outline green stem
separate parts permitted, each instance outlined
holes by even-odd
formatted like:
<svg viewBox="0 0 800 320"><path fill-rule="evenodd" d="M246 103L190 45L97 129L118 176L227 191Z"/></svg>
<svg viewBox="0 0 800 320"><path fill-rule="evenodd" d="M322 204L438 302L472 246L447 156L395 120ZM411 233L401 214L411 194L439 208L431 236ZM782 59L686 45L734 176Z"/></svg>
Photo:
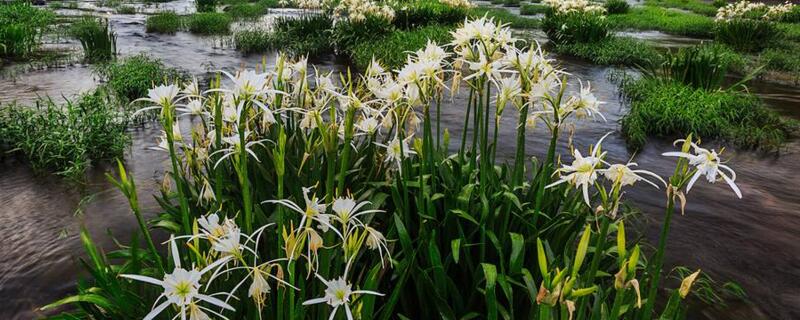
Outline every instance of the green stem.
<svg viewBox="0 0 800 320"><path fill-rule="evenodd" d="M650 266L649 271L651 277L649 283L647 299L642 314L642 319L650 319L653 311L656 296L660 281L661 272L663 265L663 261L666 243L669 232L674 209L674 198L670 195L668 200L668 204L665 214L665 219L662 228L659 240L658 248L653 262Z"/></svg>

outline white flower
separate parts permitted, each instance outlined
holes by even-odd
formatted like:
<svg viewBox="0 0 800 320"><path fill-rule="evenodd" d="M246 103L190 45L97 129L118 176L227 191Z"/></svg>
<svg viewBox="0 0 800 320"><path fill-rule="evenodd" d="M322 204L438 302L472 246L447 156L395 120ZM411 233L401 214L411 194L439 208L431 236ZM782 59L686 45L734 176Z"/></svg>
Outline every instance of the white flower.
<svg viewBox="0 0 800 320"><path fill-rule="evenodd" d="M315 221L320 224L322 228L330 228L343 239L345 237L340 233L330 224L328 215L325 213L326 205L313 194L309 197L313 189L311 188L302 187L305 204L305 209L300 208L296 203L287 199L275 200L268 200L263 203L274 203L282 205L302 215L301 220L298 226L298 230L307 229L307 224L310 224L311 221Z"/></svg>
<svg viewBox="0 0 800 320"><path fill-rule="evenodd" d="M630 162L626 164L614 164L608 167L603 173L606 178L614 183L620 183L620 186L625 186L632 185L639 181L643 181L657 188L660 188L657 184L643 177L642 174L654 177L664 185L667 183L659 176L651 171L643 170L635 170L630 168L633 167L638 166L636 163Z"/></svg>
<svg viewBox="0 0 800 320"><path fill-rule="evenodd" d="M366 118L362 118L356 125L357 129L365 133L370 134L374 133L377 129L379 125L379 124L378 120L374 117L368 117Z"/></svg>
<svg viewBox="0 0 800 320"><path fill-rule="evenodd" d="M224 74L234 83L234 89L229 92L233 93L236 97L254 97L266 93L266 89L268 84L267 74L263 73L264 74L257 73L253 70L244 70L239 72L234 76L224 71L220 71Z"/></svg>
<svg viewBox="0 0 800 320"><path fill-rule="evenodd" d="M194 269L188 270L181 267L179 254L174 237L170 237L170 242L173 260L175 267L172 273L165 274L162 280L140 275L126 274L121 274L120 277L126 278L151 284L163 287L164 291L159 297L156 303L165 297L165 301L155 306L144 318L144 320L150 320L155 318L169 306L173 304L180 308L181 312L182 318L186 318L187 306L191 314L192 312L196 318L203 315L192 309L196 307L210 312L207 308L197 305L198 302L206 302L214 306L232 311L234 311L233 307L222 301L209 295L200 293L200 281L203 275L208 272L222 266L229 261L229 258L220 259L200 270Z"/></svg>
<svg viewBox="0 0 800 320"><path fill-rule="evenodd" d="M138 100L143 100L151 102L159 105L163 107L169 106L173 103L179 92L179 88L172 84L168 85L160 85L148 90L148 97L140 99Z"/></svg>
<svg viewBox="0 0 800 320"><path fill-rule="evenodd" d="M398 168L401 169L401 161L410 155L416 154L416 152L410 150L407 144L407 140L411 138L410 137L402 141L396 136L388 145L384 145L379 143L375 143L375 144L385 148L386 152L385 161L388 162L395 162Z"/></svg>
<svg viewBox="0 0 800 320"><path fill-rule="evenodd" d="M602 162L605 152L600 153L602 141L609 135L606 134L592 147L589 156L583 157L581 153L577 149L573 149L574 160L571 165L564 165L554 172L560 174L566 174L565 176L561 176L558 181L544 187L548 188L567 182L577 188L582 189L583 196L586 204L591 206L588 189L596 180L598 176L598 172L604 172L598 167Z"/></svg>
<svg viewBox="0 0 800 320"><path fill-rule="evenodd" d="M605 121L605 117L600 113L599 108L602 103L598 100L591 91L591 85L588 81L586 88L581 81L579 95L573 98L569 106L574 111L576 116L580 118L588 116L591 117L598 115Z"/></svg>
<svg viewBox="0 0 800 320"><path fill-rule="evenodd" d="M692 142L691 145L695 153L693 154L682 152L668 152L661 154L664 156L671 156L684 158L688 159L690 165L695 166L695 172L687 185L687 194L699 177L705 175L708 182L713 183L721 177L731 188L739 198L742 198L741 191L735 183L736 175L734 171L728 166L722 163L717 151L705 149ZM686 140L680 139L675 141L677 144Z"/></svg>
<svg viewBox="0 0 800 320"><path fill-rule="evenodd" d="M331 319L334 317L339 307L344 306L348 320L354 320L352 312L349 306L352 294L368 294L372 295L383 296L383 294L377 292L364 290L353 290L350 284L342 277L330 281L326 280L318 274L315 275L326 285L324 297L311 299L303 302L303 305L309 305L322 303L326 303L334 308L331 313ZM345 273L347 273L347 269L346 267Z"/></svg>

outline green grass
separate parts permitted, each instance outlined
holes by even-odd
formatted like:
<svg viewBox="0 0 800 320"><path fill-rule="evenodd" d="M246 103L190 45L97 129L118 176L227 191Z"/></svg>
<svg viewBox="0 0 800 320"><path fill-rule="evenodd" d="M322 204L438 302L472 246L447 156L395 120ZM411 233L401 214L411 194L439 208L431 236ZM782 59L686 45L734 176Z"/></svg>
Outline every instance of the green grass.
<svg viewBox="0 0 800 320"><path fill-rule="evenodd" d="M608 15L608 20L613 28L618 29L657 30L667 33L697 37L709 38L713 37L713 31L714 23L712 18L696 14L679 12L653 7L635 7L625 14Z"/></svg>
<svg viewBox="0 0 800 320"><path fill-rule="evenodd" d="M402 31L396 31L382 38L377 39L371 42L360 43L351 49L350 55L354 63L357 67L362 69L368 66L373 56L380 61L386 66L394 69L402 66L406 61L407 51L415 51L424 47L429 39L436 42L440 45L447 43L452 39L449 33L451 29L445 26L432 25L414 30Z"/></svg>
<svg viewBox="0 0 800 320"><path fill-rule="evenodd" d="M433 24L448 25L455 25L463 22L465 18L469 13L469 9L463 8L452 7L435 0L413 0L415 1L402 2L396 3L393 7L395 11L395 18L393 22L396 27L403 29L410 29Z"/></svg>
<svg viewBox="0 0 800 320"><path fill-rule="evenodd" d="M788 72L795 80L800 79L800 56L798 53L800 49L800 45L794 44L796 45L778 48L768 48L763 51L757 59L758 62L764 65L766 70Z"/></svg>
<svg viewBox="0 0 800 320"><path fill-rule="evenodd" d="M47 28L55 19L55 15L49 10L45 10L34 7L28 3L18 2L10 2L12 3L0 5L0 57L4 57L14 59L25 59L35 51L39 46L41 37Z"/></svg>
<svg viewBox="0 0 800 320"><path fill-rule="evenodd" d="M622 90L631 100L629 113L622 118L622 132L629 146L638 149L644 146L648 137L660 137L667 138L684 137L690 133L705 140L718 139L731 142L740 147L767 150L776 150L797 131L797 123L783 118L765 106L756 96L732 91L710 91L696 88L676 82L666 81L648 77L637 81L631 80L623 81Z"/></svg>
<svg viewBox="0 0 800 320"><path fill-rule="evenodd" d="M588 60L596 64L607 65L616 65L639 66L645 67L658 62L661 58L659 52L654 48L643 41L627 37L621 37L613 36L603 41L588 43L582 43L564 44L555 46L555 51L559 53L573 56Z"/></svg>
<svg viewBox="0 0 800 320"><path fill-rule="evenodd" d="M668 8L675 8L694 12L695 13L707 16L715 16L718 8L709 2L698 0L645 0L645 4L649 6L663 7Z"/></svg>
<svg viewBox="0 0 800 320"><path fill-rule="evenodd" d="M520 29L534 29L540 27L541 23L540 19L529 18L520 16L501 8L496 8L478 7L471 10L470 16L474 18L478 18L486 15L495 19L495 21L501 22L509 25L510 27Z"/></svg>
<svg viewBox="0 0 800 320"><path fill-rule="evenodd" d="M187 28L191 33L198 34L207 35L228 34L230 31L230 26L232 22L232 18L224 13L210 12L203 12L197 13L191 15L186 18L186 24Z"/></svg>
<svg viewBox="0 0 800 320"><path fill-rule="evenodd" d="M146 32L151 33L162 33L171 34L175 33L180 30L183 26L183 17L173 12L161 12L154 15L149 16L146 21L145 26Z"/></svg>
<svg viewBox="0 0 800 320"><path fill-rule="evenodd" d="M520 8L520 14L523 15L529 15L544 14L550 10L548 6L540 4L523 4Z"/></svg>
<svg viewBox="0 0 800 320"><path fill-rule="evenodd" d="M706 44L667 51L659 67L651 71L650 75L655 75L669 81L679 82L697 88L708 90L720 89L729 70L743 63L742 57L726 46L718 44Z"/></svg>
<svg viewBox="0 0 800 320"><path fill-rule="evenodd" d="M566 13L548 12L542 21L542 29L545 33L552 44L559 45L581 43L592 43L606 41L611 35L608 23L605 16L599 13L579 12L575 11Z"/></svg>
<svg viewBox="0 0 800 320"><path fill-rule="evenodd" d="M732 47L738 51L754 53L762 51L766 48L780 43L783 38L783 33L775 22L751 19L732 19L734 20L717 22L714 27L715 39L719 42Z"/></svg>
<svg viewBox="0 0 800 320"><path fill-rule="evenodd" d="M332 26L332 22L324 16L311 16L300 18L280 18L276 20L271 31L255 29L237 32L234 36L234 48L244 53L256 53L279 49L284 52L291 55L306 55L313 56L332 51L332 45L328 31Z"/></svg>
<svg viewBox="0 0 800 320"><path fill-rule="evenodd" d="M0 107L0 148L6 147L24 156L36 171L50 171L76 181L82 180L85 170L95 162L120 157L130 142L130 138L125 132L127 124L126 116L108 96L101 91L96 91L80 97L63 105L57 105L51 100L38 100L35 106L8 105Z"/></svg>
<svg viewBox="0 0 800 320"><path fill-rule="evenodd" d="M96 18L85 18L74 23L70 26L69 33L71 36L79 40L82 46L84 54L84 59L88 62L95 62L108 61L114 58L116 54L116 36L112 31L107 21Z"/></svg>
<svg viewBox="0 0 800 320"><path fill-rule="evenodd" d="M629 12L630 6L627 1L623 0L608 0L604 3L604 7L609 15L616 14L623 14Z"/></svg>
<svg viewBox="0 0 800 320"><path fill-rule="evenodd" d="M260 1L259 3L243 3L235 4L228 6L223 10L234 19L249 20L255 20L268 13L269 7L263 5Z"/></svg>
<svg viewBox="0 0 800 320"><path fill-rule="evenodd" d="M116 8L116 12L119 14L123 14L128 15L136 14L136 8L132 6L125 5L121 5Z"/></svg>
<svg viewBox="0 0 800 320"><path fill-rule="evenodd" d="M115 96L123 103L127 103L136 99L146 96L147 90L158 84L170 83L178 79L183 78L181 74L175 70L165 66L158 60L143 54L130 57L123 60L97 67L97 73L106 81L106 85Z"/></svg>

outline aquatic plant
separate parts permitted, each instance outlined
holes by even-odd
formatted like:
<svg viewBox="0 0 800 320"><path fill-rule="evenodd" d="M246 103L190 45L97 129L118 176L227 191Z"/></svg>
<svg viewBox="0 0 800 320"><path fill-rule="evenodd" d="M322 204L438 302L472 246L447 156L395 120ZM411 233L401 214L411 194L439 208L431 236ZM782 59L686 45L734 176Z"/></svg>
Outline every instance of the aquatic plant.
<svg viewBox="0 0 800 320"><path fill-rule="evenodd" d="M612 28L617 29L658 30L666 33L696 37L700 37L709 38L713 37L713 32L714 22L712 18L706 16L690 13L686 13L657 7L647 6L631 8L627 14L621 14L609 15L607 19Z"/></svg>
<svg viewBox="0 0 800 320"><path fill-rule="evenodd" d="M82 181L85 170L95 162L120 157L131 140L126 133L127 119L124 112L101 89L81 96L72 101L68 100L62 105L58 105L51 99L38 100L34 106L7 105L0 108L0 146L6 152L19 152L36 171L53 172L76 181Z"/></svg>
<svg viewBox="0 0 800 320"><path fill-rule="evenodd" d="M356 67L364 71L369 66L373 59L377 59L383 63L386 67L393 69L401 67L406 63L407 56L407 52L412 52L425 47L428 42L432 41L436 43L447 43L451 41L450 28L436 25L432 25L412 30L393 32L386 36L367 42L362 42L357 44L348 51Z"/></svg>
<svg viewBox="0 0 800 320"><path fill-rule="evenodd" d="M794 5L790 3L779 5L768 6L762 3L753 3L743 0L736 3L732 3L718 9L715 19L715 31L716 40L728 45L740 51L747 52L759 52L780 40L783 36L775 21L780 21L784 15L791 11Z"/></svg>
<svg viewBox="0 0 800 320"><path fill-rule="evenodd" d="M97 66L96 71L105 82L105 86L108 87L117 99L126 104L146 94L148 90L154 84L161 84L171 82L183 77L179 72L174 69L166 67L161 61L143 54L128 57L123 60Z"/></svg>
<svg viewBox="0 0 800 320"><path fill-rule="evenodd" d="M88 62L97 62L108 61L112 59L116 56L116 36L113 32L107 20L95 18L85 18L72 24L69 29L69 34L80 41L82 47L84 52L84 59Z"/></svg>
<svg viewBox="0 0 800 320"><path fill-rule="evenodd" d="M328 17L321 15L316 15L297 18L277 18L274 22L270 31L255 29L236 32L233 39L235 48L244 53L254 53L280 49L288 54L295 56L303 55L314 56L332 51L332 45L329 33L332 27L332 21Z"/></svg>
<svg viewBox="0 0 800 320"><path fill-rule="evenodd" d="M603 41L609 37L609 26L605 14L605 8L597 5L592 4L585 0L554 0L543 2L551 8L546 14L542 22L542 27L551 42L557 45L563 44L586 43L591 43Z"/></svg>
<svg viewBox="0 0 800 320"><path fill-rule="evenodd" d="M721 0L721 5L717 6L713 3L697 0L645 0L645 5L651 6L669 8L674 8L691 11L698 14L708 16L715 16L718 8L727 4L725 0Z"/></svg>
<svg viewBox="0 0 800 320"><path fill-rule="evenodd" d="M123 5L116 7L116 10L117 14L121 14L128 15L136 14L136 7L131 6L127 5Z"/></svg>
<svg viewBox="0 0 800 320"><path fill-rule="evenodd" d="M528 15L545 14L550 9L548 6L539 4L523 4L520 8L520 14L524 15Z"/></svg>
<svg viewBox="0 0 800 320"><path fill-rule="evenodd" d="M503 6L508 7L519 7L520 5L520 0L504 0L502 4Z"/></svg>
<svg viewBox="0 0 800 320"><path fill-rule="evenodd" d="M556 52L573 56L588 60L596 64L605 65L620 65L646 67L657 64L662 60L661 53L655 48L644 41L628 37L612 36L603 41L587 43L558 44L554 48Z"/></svg>
<svg viewBox="0 0 800 320"><path fill-rule="evenodd" d="M605 9L608 14L622 14L627 13L630 7L627 1L621 0L607 0L604 4Z"/></svg>
<svg viewBox="0 0 800 320"><path fill-rule="evenodd" d="M471 18L491 17L500 23L509 24L512 28L525 29L533 29L538 28L542 25L540 19L525 17L512 13L507 10L500 8L494 8L478 7L472 9L470 16Z"/></svg>
<svg viewBox="0 0 800 320"><path fill-rule="evenodd" d="M661 77L667 81L676 81L697 88L712 90L720 89L729 70L735 65L743 63L740 57L725 46L713 44L701 44L701 45L677 49L668 51L664 54L660 64L656 64L656 69L649 72L651 76Z"/></svg>
<svg viewBox="0 0 800 320"><path fill-rule="evenodd" d="M182 17L175 13L170 11L161 12L147 17L145 24L145 30L149 33L162 33L173 34L180 30L183 26L183 17Z"/></svg>
<svg viewBox="0 0 800 320"><path fill-rule="evenodd" d="M721 139L746 148L760 149L767 151L777 150L797 131L797 123L783 118L765 106L757 97L750 94L733 91L711 91L672 81L663 81L657 78L647 77L638 81L630 80L623 82L621 88L630 101L630 112L622 118L622 132L629 146L636 149L643 147L650 136L670 138L691 133L710 139Z"/></svg>
<svg viewBox="0 0 800 320"><path fill-rule="evenodd" d="M511 30L488 19L478 19L453 32L452 51L431 43L410 55L405 66L392 73L375 60L361 76L342 74L312 72L304 58L290 61L281 55L267 67L218 76L204 93L195 82L154 86L142 100L150 106L139 112L156 112L164 133L158 147L170 156L169 171L158 199L162 214L147 223L141 218L134 181L121 164L115 183L128 198L141 230L134 239L144 239L142 249L136 241L122 248L114 261L103 256L84 231L82 238L92 260L87 266L92 272L75 294L44 308L72 305L72 317L123 318L162 317L257 319L336 319L448 318L573 319L603 318L680 319L697 272L685 278L667 308L654 312L671 215L701 175L708 182L724 181L739 196L733 172L720 160L718 152L702 148L689 136L677 152L664 154L677 157L677 169L667 181L633 163L611 163L602 145L606 135L590 146L570 146L570 155L558 156L556 148L573 119L601 118L599 102L586 82L574 93L567 91L568 78L538 47L515 49ZM625 236L626 210L621 206L626 189L640 186L667 189L666 221L654 257ZM440 126L442 101L461 88L468 91L464 128L452 149L449 133ZM498 127L510 112L517 134L512 162L498 163ZM543 124L550 143L542 160L529 159L524 140L535 123ZM169 255L160 254L150 235L150 226L170 233ZM177 117L190 117L199 124L188 137L175 130Z"/></svg>
<svg viewBox="0 0 800 320"><path fill-rule="evenodd" d="M39 42L42 35L46 28L55 20L55 15L50 11L37 8L32 6L29 2L15 1L0 5L0 57L5 57L17 59L24 59L36 50L39 46Z"/></svg>
<svg viewBox="0 0 800 320"><path fill-rule="evenodd" d="M197 0L195 1L196 11L199 12L214 12L216 8L217 2L217 0Z"/></svg>
<svg viewBox="0 0 800 320"><path fill-rule="evenodd" d="M186 26L191 33L207 35L226 34L230 32L230 26L232 22L231 17L223 13L211 12L204 12L200 13L196 13L191 15L186 18Z"/></svg>
<svg viewBox="0 0 800 320"><path fill-rule="evenodd" d="M467 1L465 2L443 2L431 0L416 0L396 4L394 7L395 14L394 25L399 28L407 30L434 24L445 25L455 25L464 21L473 5Z"/></svg>
<svg viewBox="0 0 800 320"><path fill-rule="evenodd" d="M260 2L256 3L241 3L230 5L223 10L234 19L255 20L268 13L269 7L265 6Z"/></svg>

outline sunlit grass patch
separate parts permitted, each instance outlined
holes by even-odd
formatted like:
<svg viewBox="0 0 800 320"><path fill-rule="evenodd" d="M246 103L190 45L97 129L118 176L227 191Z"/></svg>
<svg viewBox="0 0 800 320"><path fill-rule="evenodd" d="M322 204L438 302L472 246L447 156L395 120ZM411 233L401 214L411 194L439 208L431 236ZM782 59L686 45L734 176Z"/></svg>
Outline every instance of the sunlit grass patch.
<svg viewBox="0 0 800 320"><path fill-rule="evenodd" d="M713 37L714 23L712 18L700 15L689 13L685 13L654 7L647 6L631 8L628 13L612 15L608 16L608 20L613 28L622 29L656 30L668 33L682 35L708 38Z"/></svg>
<svg viewBox="0 0 800 320"><path fill-rule="evenodd" d="M49 10L40 9L33 6L26 2L13 2L6 4L0 4L0 57L6 57L16 59L23 59L34 52L39 46L41 37L48 26L55 20L55 15Z"/></svg>
<svg viewBox="0 0 800 320"><path fill-rule="evenodd" d="M545 5L539 4L524 4L520 6L520 14L523 15L528 15L545 14L549 9L549 7Z"/></svg>
<svg viewBox="0 0 800 320"><path fill-rule="evenodd" d="M596 64L607 65L648 66L661 60L660 52L644 41L628 37L624 37L612 36L605 40L591 43L578 43L555 45L555 51L557 52L577 57L588 60Z"/></svg>
<svg viewBox="0 0 800 320"><path fill-rule="evenodd" d="M183 26L183 17L173 12L161 12L150 16L146 19L145 26L146 33L160 33L173 34L180 30Z"/></svg>
<svg viewBox="0 0 800 320"><path fill-rule="evenodd" d="M176 70L166 67L163 63L158 60L142 54L104 65L99 65L96 69L98 74L102 77L110 91L119 99L121 103L126 104L145 95L150 87L154 84L168 83L182 78L182 75Z"/></svg>
<svg viewBox="0 0 800 320"><path fill-rule="evenodd" d="M668 8L675 8L694 12L695 13L707 16L714 16L717 12L717 7L710 3L710 2L698 0L645 0L645 4L649 6L663 7Z"/></svg>
<svg viewBox="0 0 800 320"><path fill-rule="evenodd" d="M637 149L644 146L649 137L671 138L684 136L690 133L705 139L719 139L731 142L741 147L772 151L778 149L797 132L797 122L783 118L769 108L756 96L736 91L708 90L692 87L681 83L653 78L647 78L640 80L624 82L621 88L630 100L630 112L622 118L622 132L629 146Z"/></svg>
<svg viewBox="0 0 800 320"><path fill-rule="evenodd" d="M223 13L211 12L202 12L200 13L196 13L186 17L186 28L192 33L205 35L226 34L230 32L230 26L232 22L231 17Z"/></svg>
<svg viewBox="0 0 800 320"><path fill-rule="evenodd" d="M429 40L441 44L446 44L453 38L450 34L450 27L434 25L413 30L392 32L388 35L370 42L361 43L352 48L350 54L355 65L361 69L366 68L373 57L381 62L388 67L393 68L397 68L403 65L406 61L407 52L411 51L415 51L424 47Z"/></svg>

